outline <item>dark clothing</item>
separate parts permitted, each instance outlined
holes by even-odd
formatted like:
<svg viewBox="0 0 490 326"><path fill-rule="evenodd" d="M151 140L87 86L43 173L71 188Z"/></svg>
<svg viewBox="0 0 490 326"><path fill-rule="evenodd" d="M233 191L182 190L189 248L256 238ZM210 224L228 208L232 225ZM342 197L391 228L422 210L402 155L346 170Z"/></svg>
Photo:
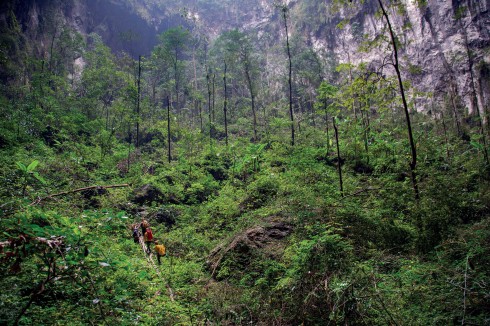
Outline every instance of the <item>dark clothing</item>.
<svg viewBox="0 0 490 326"><path fill-rule="evenodd" d="M139 243L139 233L137 228L134 228L133 231L133 238L135 243Z"/></svg>
<svg viewBox="0 0 490 326"><path fill-rule="evenodd" d="M148 241L144 242L146 243L146 251L149 256L151 253L151 247L152 241Z"/></svg>

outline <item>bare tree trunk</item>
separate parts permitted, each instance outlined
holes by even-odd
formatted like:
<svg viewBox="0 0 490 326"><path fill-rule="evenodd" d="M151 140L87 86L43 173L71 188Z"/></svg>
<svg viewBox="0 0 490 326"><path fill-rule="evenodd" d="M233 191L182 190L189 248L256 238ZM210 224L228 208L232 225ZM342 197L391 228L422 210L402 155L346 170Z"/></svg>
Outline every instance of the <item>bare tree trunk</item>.
<svg viewBox="0 0 490 326"><path fill-rule="evenodd" d="M460 123L460 119L458 111L458 106L456 101L456 97L458 93L457 86L455 79L453 70L449 64L446 58L435 29L429 15L423 15L428 24L432 36L438 49L440 59L447 72L447 74L449 77L449 92L452 109L455 118L454 121L458 136L462 135Z"/></svg>
<svg viewBox="0 0 490 326"><path fill-rule="evenodd" d="M458 136L461 136L462 134L461 126L460 123L460 119L456 102L456 97L455 99L457 92L455 91L455 87L453 84L451 87L450 95L455 123Z"/></svg>
<svg viewBox="0 0 490 326"><path fill-rule="evenodd" d="M313 93L311 92L309 92L310 100L309 99L309 104L311 112L312 118L312 124L315 129L316 127L316 120L315 115L314 102L315 102L313 98Z"/></svg>
<svg viewBox="0 0 490 326"><path fill-rule="evenodd" d="M360 110L361 114L361 118L363 129L363 139L365 152L367 156L367 160L369 163L369 155L368 136L368 120L367 116L368 112L364 113L363 110Z"/></svg>
<svg viewBox="0 0 490 326"><path fill-rule="evenodd" d="M138 70L137 89L137 99L136 118L136 148L139 148L139 141L140 137L139 128L140 108L140 96L141 88L140 90L141 74L141 56L140 54L138 61Z"/></svg>
<svg viewBox="0 0 490 326"><path fill-rule="evenodd" d="M352 66L351 61L350 53L345 47L344 39L342 39L342 45L347 55L349 68L349 81L351 85L353 82ZM358 120L356 107L355 102L356 99L355 96L352 102L352 107L354 114L354 118L357 126L357 120Z"/></svg>
<svg viewBox="0 0 490 326"><path fill-rule="evenodd" d="M288 76L289 94L289 110L291 125L291 145L294 146L295 142L295 136L294 119L293 112L292 89L292 65L290 49L289 42L288 30L287 21L287 7L283 7L282 9L285 29L287 50L289 66Z"/></svg>
<svg viewBox="0 0 490 326"><path fill-rule="evenodd" d="M212 124L211 105L211 94L212 96L211 88L209 71L207 69L206 76L207 85L208 95L208 114L209 126L210 140L211 138Z"/></svg>
<svg viewBox="0 0 490 326"><path fill-rule="evenodd" d="M202 103L200 100L198 103L199 116L200 122L200 128L202 134L204 132L203 128L203 124L202 109Z"/></svg>
<svg viewBox="0 0 490 326"><path fill-rule="evenodd" d="M486 141L486 136L484 128L483 119L482 115L484 111L483 108L481 110L479 105L478 96L476 90L476 83L473 69L474 65L474 60L470 48L469 49L468 36L465 27L461 22L460 18L459 21L464 41L464 44L467 56L468 64L468 68L470 75L471 102L476 115L476 118L478 125L480 136L480 141L483 148L483 152L485 161L487 165L490 163L487 150Z"/></svg>
<svg viewBox="0 0 490 326"><path fill-rule="evenodd" d="M170 98L171 97L167 96L167 129L168 153L168 163L172 162L171 161L171 138L170 119Z"/></svg>
<svg viewBox="0 0 490 326"><path fill-rule="evenodd" d="M131 150L132 136L131 127L131 123L128 123L128 145L127 162L127 173L129 173L130 167L130 158Z"/></svg>
<svg viewBox="0 0 490 326"><path fill-rule="evenodd" d="M215 79L216 75L213 71L212 80L212 120L214 123L215 119Z"/></svg>
<svg viewBox="0 0 490 326"><path fill-rule="evenodd" d="M339 145L338 130L335 121L335 117L333 117L332 122L333 120L333 125L335 133L336 142L337 154L338 164L338 168L339 182L341 195L342 197L344 196L343 185L342 173L341 164L341 159Z"/></svg>
<svg viewBox="0 0 490 326"><path fill-rule="evenodd" d="M227 75L227 65L225 60L224 65L224 73L223 77L224 87L224 105L223 109L224 115L225 137L225 143L227 147L228 145L228 135L227 116L227 104L228 100L227 95L227 83L226 79Z"/></svg>
<svg viewBox="0 0 490 326"><path fill-rule="evenodd" d="M443 112L441 110L441 117L443 128L445 141L446 149L446 156L449 161L449 159L450 155L448 141L447 130L445 121Z"/></svg>
<svg viewBox="0 0 490 326"><path fill-rule="evenodd" d="M251 104L253 119L254 142L256 142L258 138L257 137L257 122L255 106L255 98L253 88L253 84L251 79L250 72L248 67L246 67L245 70L247 80L251 98Z"/></svg>
<svg viewBox="0 0 490 326"><path fill-rule="evenodd" d="M327 157L330 149L330 145L329 130L329 128L328 123L329 125L329 120L327 107L327 97L325 96L324 102L325 118L326 124L326 128L327 146Z"/></svg>
<svg viewBox="0 0 490 326"><path fill-rule="evenodd" d="M194 82L194 86L195 94L197 97L198 90L197 73L195 57L195 47L193 47L192 58L193 64ZM198 113L200 117L200 109L199 104L197 99L194 100L195 105L194 112ZM201 131L202 129L202 121L201 123Z"/></svg>
<svg viewBox="0 0 490 326"><path fill-rule="evenodd" d="M177 51L175 51L174 58L174 69L175 89L176 103L177 115L180 111L180 103L179 94L180 84L178 78L179 78L178 73L178 55Z"/></svg>
<svg viewBox="0 0 490 326"><path fill-rule="evenodd" d="M416 170L417 156L415 142L413 137L410 116L406 99L405 94L403 83L399 66L397 43L395 35L390 21L387 13L383 5L382 0L377 0L380 6L384 17L387 23L390 33L391 43L393 50L394 57L394 61L393 65L395 69L401 94L404 111L406 120L408 135L411 151L411 160L410 165L412 185L414 190L416 200L420 198L417 180L416 175Z"/></svg>

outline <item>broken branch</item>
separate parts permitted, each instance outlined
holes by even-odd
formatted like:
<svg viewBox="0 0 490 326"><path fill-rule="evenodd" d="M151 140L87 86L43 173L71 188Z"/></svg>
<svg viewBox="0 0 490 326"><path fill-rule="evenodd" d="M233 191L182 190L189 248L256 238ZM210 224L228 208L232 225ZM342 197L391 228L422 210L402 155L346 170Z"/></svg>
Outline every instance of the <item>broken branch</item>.
<svg viewBox="0 0 490 326"><path fill-rule="evenodd" d="M42 201L56 197L72 193L80 192L88 190L97 189L106 189L124 187L128 187L131 185L129 184L120 184L116 185L98 186L93 186L80 188L72 190L62 192L54 194L41 198L39 198L32 202L29 206L33 206L38 204Z"/></svg>

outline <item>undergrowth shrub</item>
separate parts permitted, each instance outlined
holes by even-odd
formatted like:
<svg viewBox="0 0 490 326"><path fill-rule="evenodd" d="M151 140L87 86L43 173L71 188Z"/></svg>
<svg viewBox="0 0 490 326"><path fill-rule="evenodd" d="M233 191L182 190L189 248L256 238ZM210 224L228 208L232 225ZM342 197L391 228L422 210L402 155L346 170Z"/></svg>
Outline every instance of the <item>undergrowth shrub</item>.
<svg viewBox="0 0 490 326"><path fill-rule="evenodd" d="M348 273L352 265L352 246L339 235L334 233L334 230L319 226L317 230L309 237L303 240L291 241L291 245L287 248L284 257L286 267L285 276L279 279L275 288L276 294L273 300L275 304L280 306L284 305L288 308L284 312L283 317L294 323L316 323L322 320L328 320L330 312L329 307L329 292L323 285L328 283L331 278L340 273Z"/></svg>
<svg viewBox="0 0 490 326"><path fill-rule="evenodd" d="M278 193L279 187L278 179L271 176L261 176L253 182L248 185L247 190L247 196L241 204L247 209L257 209L263 206L270 201L274 199L275 195Z"/></svg>

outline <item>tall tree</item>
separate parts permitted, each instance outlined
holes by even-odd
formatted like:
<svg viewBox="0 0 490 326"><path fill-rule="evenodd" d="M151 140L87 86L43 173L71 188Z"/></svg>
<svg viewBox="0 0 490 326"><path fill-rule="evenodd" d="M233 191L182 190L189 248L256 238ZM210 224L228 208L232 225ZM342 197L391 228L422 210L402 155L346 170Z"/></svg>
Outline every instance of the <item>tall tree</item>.
<svg viewBox="0 0 490 326"><path fill-rule="evenodd" d="M254 49L250 37L236 29L222 33L215 45L215 55L218 51L221 55L223 60L227 61L227 70L234 78L235 84L235 88L239 88L239 84L244 84L250 96L252 118L253 134L254 141L258 139L257 128L256 99L256 88L255 84L258 77L258 64L254 54Z"/></svg>
<svg viewBox="0 0 490 326"><path fill-rule="evenodd" d="M171 69L173 74L173 90L175 97L176 109L180 110L182 102L180 97L183 87L185 68L185 60L191 39L189 31L180 26L179 27L170 29L160 35L160 44L157 50L159 52L162 59L170 62Z"/></svg>
<svg viewBox="0 0 490 326"><path fill-rule="evenodd" d="M463 37L463 45L465 49L468 69L470 76L469 82L470 80L471 104L472 114L474 114L479 131L479 137L486 164L490 164L487 150L486 135L484 128L484 108L480 108L479 102L483 102L483 99L479 99L476 88L477 82L474 70L475 63L474 60L474 54L470 48L467 29L463 22L463 15L465 15L468 8L464 6L459 7L458 3L456 15L456 19L460 28L461 34Z"/></svg>
<svg viewBox="0 0 490 326"><path fill-rule="evenodd" d="M237 36L238 30L233 30L231 31L227 31L221 34L215 42L211 53L215 61L222 63L223 71L223 95L224 99L223 106L224 123L226 144L228 144L228 104L230 103L229 98L227 81L229 72L231 69L236 70L240 51L239 52L240 47ZM213 83L213 89L214 87L214 81Z"/></svg>
<svg viewBox="0 0 490 326"><path fill-rule="evenodd" d="M417 159L417 152L411 124L411 119L405 92L405 88L400 68L399 53L398 44L399 46L399 41L395 32L389 15L386 7L382 0L377 0L381 13L381 15L385 21L390 40L390 45L392 52L392 60L391 64L394 68L404 112L407 131L411 155L411 160L409 163L412 184L416 200L419 200L419 191L416 173ZM394 6L401 6L404 4L389 0L387 1ZM362 5L364 1L360 1ZM348 1L352 3L352 0ZM341 0L341 2L346 2Z"/></svg>
<svg viewBox="0 0 490 326"><path fill-rule="evenodd" d="M141 54L138 59L138 67L137 88L137 97L136 118L136 148L138 148L140 144L139 145L140 135L140 126L139 122L140 118L140 107L141 87Z"/></svg>
<svg viewBox="0 0 490 326"><path fill-rule="evenodd" d="M171 161L171 137L170 120L171 122L170 115L170 99L167 95L167 134L168 152L168 163L172 162Z"/></svg>
<svg viewBox="0 0 490 326"><path fill-rule="evenodd" d="M104 45L101 41L96 39L92 50L88 52L85 57L87 65L83 72L78 90L80 96L82 96L81 105L85 108L85 112L90 119L101 118L105 116L105 126L107 131L109 129L111 116L111 103L124 94L129 94L123 92L128 90L132 98L132 103L129 107L134 107L136 93L134 87L134 78L131 86L127 85L128 77L117 69L114 56L108 47Z"/></svg>
<svg viewBox="0 0 490 326"><path fill-rule="evenodd" d="M227 147L228 145L228 131L227 112L227 106L228 102L227 91L227 64L225 59L224 64L223 82L224 86L224 103L223 107L224 117L225 137L225 141Z"/></svg>
<svg viewBox="0 0 490 326"><path fill-rule="evenodd" d="M206 66L206 81L208 97L208 111L209 129L210 137L211 137L212 117L212 113L211 115L212 110L211 107L212 103L211 101L212 91L211 86L210 71Z"/></svg>
<svg viewBox="0 0 490 326"><path fill-rule="evenodd" d="M288 25L287 14L289 10L288 9L287 5L283 5L285 6L281 6L281 11L285 29L286 43L287 52L288 60L288 75L289 97L289 109L291 128L291 145L294 146L295 142L295 130L294 125L293 106L293 102L292 97L293 99L292 88L292 64L290 46L289 42Z"/></svg>
<svg viewBox="0 0 490 326"><path fill-rule="evenodd" d="M399 88L406 120L407 129L409 141L411 152L411 159L410 164L411 178L416 200L419 199L419 192L416 174L417 154L416 147L413 135L412 130L410 115L406 98L405 94L405 90L401 74L398 53L398 40L393 29L389 16L383 4L382 0L378 0L379 5L387 25L390 37L393 54L393 61L392 63L396 73Z"/></svg>
<svg viewBox="0 0 490 326"><path fill-rule="evenodd" d="M255 81L258 77L257 76L258 66L257 68L257 63L253 55L253 46L251 40L245 34L241 33L239 38L240 50L240 60L246 79L246 84L250 95L253 127L253 131L254 135L253 140L258 141L257 128L256 99L256 92Z"/></svg>
<svg viewBox="0 0 490 326"><path fill-rule="evenodd" d="M335 117L332 118L332 119L335 135L336 143L338 171L339 181L339 185L342 198L344 196L343 183L342 174L342 170L341 166L342 164L342 160L340 155L339 138L338 133L338 129L335 121Z"/></svg>
<svg viewBox="0 0 490 326"><path fill-rule="evenodd" d="M295 69L292 74L294 89L294 95L297 99L298 110L296 114L300 112L305 115L310 117L314 125L315 122L315 115L313 110L315 93L322 81L322 71L323 69L319 55L300 37L293 37L291 41L292 62ZM296 120L300 120L298 116Z"/></svg>
<svg viewBox="0 0 490 326"><path fill-rule="evenodd" d="M330 148L329 123L329 112L334 105L333 100L337 91L336 87L330 84L325 81L323 81L320 85L318 89L318 93L316 107L324 111L325 117L326 132L327 140L327 156Z"/></svg>

